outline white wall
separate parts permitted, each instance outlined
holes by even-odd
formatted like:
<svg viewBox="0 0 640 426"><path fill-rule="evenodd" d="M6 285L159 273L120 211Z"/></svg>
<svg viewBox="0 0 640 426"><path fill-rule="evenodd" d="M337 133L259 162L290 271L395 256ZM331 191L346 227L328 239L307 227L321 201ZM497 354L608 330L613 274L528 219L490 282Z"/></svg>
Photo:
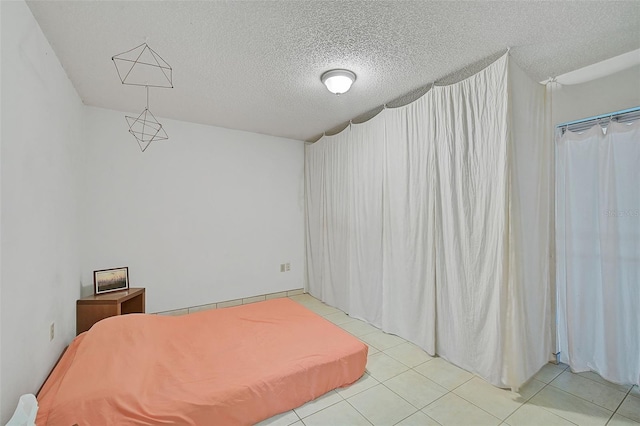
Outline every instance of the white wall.
<svg viewBox="0 0 640 426"><path fill-rule="evenodd" d="M1 225L2 221L2 186L1 184L2 168L1 154L0 157L0 310L2 305L2 281L1 277L2 265L2 229ZM0 311L0 422L4 424L5 420L2 414L2 336L2 316ZM2 99L2 56L0 53L0 99ZM0 102L0 145L1 147L2 134L2 102ZM1 52L2 40L2 33L1 29L2 21L2 11L3 9L0 5L0 50ZM0 149L0 155L1 153L1 148Z"/></svg>
<svg viewBox="0 0 640 426"><path fill-rule="evenodd" d="M640 106L640 64L605 77L574 85L565 85L554 88L552 101L554 125L580 119L608 113L628 108Z"/></svg>
<svg viewBox="0 0 640 426"><path fill-rule="evenodd" d="M80 282L78 202L82 149L81 131L82 103L28 8L24 2L0 2L1 15L2 103L0 158L1 168L1 254L2 258L0 315L1 321L1 379L0 421L3 425L11 415L21 394L36 392L64 348L75 335L75 300L80 294ZM56 338L49 342L49 324L55 322Z"/></svg>
<svg viewBox="0 0 640 426"><path fill-rule="evenodd" d="M163 311L303 287L304 219L303 196L304 142L158 118L170 136L168 141L153 142L143 154L128 129L122 112L86 107L84 119L84 136L87 152L82 215L83 219L82 281L86 292L91 292L93 270L115 267L128 266L131 286L147 287L147 312ZM280 273L279 264L291 262L291 272Z"/></svg>
<svg viewBox="0 0 640 426"><path fill-rule="evenodd" d="M171 139L151 145L143 155L127 129L123 113L83 106L56 57L24 2L0 2L2 83L0 166L0 265L0 423L4 424L12 414L20 394L36 392L65 346L75 337L75 299L92 291L92 270L129 265L131 285L147 287L147 312L154 312L303 287L303 168L304 142L161 119ZM279 263L291 262L291 272L279 273ZM49 325L55 321L56 338L49 343Z"/></svg>

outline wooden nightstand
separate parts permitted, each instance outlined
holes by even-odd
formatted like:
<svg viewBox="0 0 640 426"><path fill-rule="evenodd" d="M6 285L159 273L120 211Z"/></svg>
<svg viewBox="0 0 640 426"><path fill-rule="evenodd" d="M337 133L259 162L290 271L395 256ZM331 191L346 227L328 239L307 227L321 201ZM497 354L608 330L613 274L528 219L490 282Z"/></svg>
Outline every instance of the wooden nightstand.
<svg viewBox="0 0 640 426"><path fill-rule="evenodd" d="M145 288L131 288L127 290L89 296L78 300L76 306L76 335L88 330L97 322L108 317L133 313L145 313Z"/></svg>

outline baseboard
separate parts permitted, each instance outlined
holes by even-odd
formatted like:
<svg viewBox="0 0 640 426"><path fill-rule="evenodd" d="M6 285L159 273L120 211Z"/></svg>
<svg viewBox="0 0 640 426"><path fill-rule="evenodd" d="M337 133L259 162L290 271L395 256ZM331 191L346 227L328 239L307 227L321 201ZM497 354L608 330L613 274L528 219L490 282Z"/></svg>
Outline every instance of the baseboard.
<svg viewBox="0 0 640 426"><path fill-rule="evenodd" d="M292 296L302 294L304 293L304 289L300 288L280 292L258 295L246 298L230 300L220 302L201 305L160 312L154 314L173 316L182 315L212 309L217 309L253 303L261 301Z"/></svg>

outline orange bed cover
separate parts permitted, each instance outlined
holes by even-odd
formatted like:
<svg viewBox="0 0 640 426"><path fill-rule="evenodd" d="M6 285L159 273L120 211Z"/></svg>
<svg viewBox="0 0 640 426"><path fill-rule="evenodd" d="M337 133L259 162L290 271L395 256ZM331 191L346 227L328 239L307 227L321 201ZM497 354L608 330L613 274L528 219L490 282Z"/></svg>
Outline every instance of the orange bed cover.
<svg viewBox="0 0 640 426"><path fill-rule="evenodd" d="M301 405L333 389L353 383L364 374L367 358L367 346L330 322L289 299L275 299L249 305L206 311L178 317L136 314L109 318L99 322L72 342L38 396L39 408L37 425L190 425L221 425L252 424Z"/></svg>

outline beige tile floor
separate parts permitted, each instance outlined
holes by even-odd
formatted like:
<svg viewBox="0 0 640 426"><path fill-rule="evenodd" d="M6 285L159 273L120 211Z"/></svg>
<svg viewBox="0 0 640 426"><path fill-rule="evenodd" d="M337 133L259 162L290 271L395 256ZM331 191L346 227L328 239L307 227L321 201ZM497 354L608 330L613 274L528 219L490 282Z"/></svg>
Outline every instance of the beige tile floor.
<svg viewBox="0 0 640 426"><path fill-rule="evenodd" d="M549 425L640 426L640 392L637 386L623 386L607 382L595 373L572 374L566 365L547 365L517 393L499 389L481 379L439 358L432 358L418 347L397 336L387 334L364 322L354 319L306 294L290 297L356 336L369 346L369 356L365 375L353 385L330 392L298 408L263 421L258 425L287 426L412 425L426 426L431 425L453 426L476 425L536 426Z"/></svg>

